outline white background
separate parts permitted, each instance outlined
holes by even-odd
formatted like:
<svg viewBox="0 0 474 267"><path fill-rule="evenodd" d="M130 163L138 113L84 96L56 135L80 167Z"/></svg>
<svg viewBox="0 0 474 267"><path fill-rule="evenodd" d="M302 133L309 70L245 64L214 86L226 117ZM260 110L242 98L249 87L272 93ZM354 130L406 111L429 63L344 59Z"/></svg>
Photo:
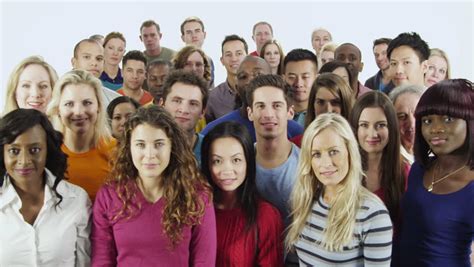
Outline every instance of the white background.
<svg viewBox="0 0 474 267"><path fill-rule="evenodd" d="M433 47L437 47L446 51L450 59L452 76L473 79L473 2L469 1L430 2L426 1L410 2L406 1L384 2L334 1L330 2L314 1L295 2L267 1L221 2L176 1L170 2L156 1L152 2L110 1L81 2L5 1L0 4L1 13L0 72L0 107L3 107L7 79L14 66L23 59L31 55L40 55L55 68L59 75L69 70L74 45L80 40L96 33L104 35L112 31L121 31L127 39L127 50L145 49L139 39L139 27L144 20L153 19L159 23L163 34L161 45L177 50L183 46L180 36L180 24L187 16L199 16L204 22L207 35L203 48L213 59L216 67L216 85L225 79L225 70L219 60L221 54L220 45L226 34L237 34L245 38L249 46L249 52L255 51L255 44L251 38L254 23L262 20L270 22L273 26L275 39L281 41L285 53L295 48L306 48L312 50L310 39L312 30L317 27L324 27L331 31L336 43L352 42L362 50L362 57L365 67L358 79L363 82L378 71L372 55L372 43L374 39L382 37L396 37L400 32L416 31Z"/></svg>

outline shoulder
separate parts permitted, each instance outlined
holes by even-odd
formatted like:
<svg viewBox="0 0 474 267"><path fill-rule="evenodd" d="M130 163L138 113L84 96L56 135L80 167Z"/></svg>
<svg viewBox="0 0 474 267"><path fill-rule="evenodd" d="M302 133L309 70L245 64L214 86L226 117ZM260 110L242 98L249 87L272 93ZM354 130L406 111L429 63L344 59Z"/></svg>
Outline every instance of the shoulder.
<svg viewBox="0 0 474 267"><path fill-rule="evenodd" d="M115 138L111 137L109 138L102 138L99 142L97 149L98 150L102 152L111 152L117 145L117 141Z"/></svg>
<svg viewBox="0 0 474 267"><path fill-rule="evenodd" d="M257 201L258 201L258 219L266 221L273 220L276 218L280 219L281 217L280 213L278 209L268 202L264 200L259 198Z"/></svg>
<svg viewBox="0 0 474 267"><path fill-rule="evenodd" d="M377 221L381 224L391 225L391 220L387 209L383 202L375 195L372 193L367 191L362 200L360 208L357 214L357 219L361 222L372 222Z"/></svg>

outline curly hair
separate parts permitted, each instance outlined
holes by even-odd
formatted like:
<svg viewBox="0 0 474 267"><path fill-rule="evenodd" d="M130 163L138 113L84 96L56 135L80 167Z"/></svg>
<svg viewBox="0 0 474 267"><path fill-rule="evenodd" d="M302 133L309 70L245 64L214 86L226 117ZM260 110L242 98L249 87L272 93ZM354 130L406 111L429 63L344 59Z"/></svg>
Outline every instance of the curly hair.
<svg viewBox="0 0 474 267"><path fill-rule="evenodd" d="M204 214L205 204L201 193L206 193L208 200L212 201L210 186L200 172L198 168L197 162L189 145L185 142L186 138L184 133L169 114L162 107L151 106L147 108L141 108L133 115L129 119L125 125L124 138L117 152L117 158L110 175L108 183L113 186L121 202L122 206L115 216L113 220L128 219L139 213L141 206L137 203L135 195L138 189L137 182L139 176L138 169L134 166L131 153L131 136L133 131L138 125L146 124L163 130L171 142L170 162L161 175L160 185L163 191L163 197L166 203L163 209L162 225L165 233L169 238L171 247L174 248L182 239L182 228L199 224Z"/></svg>
<svg viewBox="0 0 474 267"><path fill-rule="evenodd" d="M203 59L204 67L204 73L202 78L204 78L208 83L211 79L211 68L208 56L199 48L191 45L187 46L186 46L177 52L177 53L173 59L172 62L173 65L176 70L182 69L186 66L188 58L195 52L199 53Z"/></svg>
<svg viewBox="0 0 474 267"><path fill-rule="evenodd" d="M54 129L52 125L49 121L46 115L34 109L16 109L5 115L0 121L0 149L3 153L0 153L0 175L0 187L3 183L4 176L2 175L6 173L6 168L4 162L4 155L3 151L6 144L11 144L20 135L37 125L41 126L46 134L47 152L46 163L45 167L56 177L52 187L53 192L59 200L54 206L58 206L61 202L63 198L57 191L57 187L60 181L64 179L67 167L67 156L61 149L63 139L63 135Z"/></svg>

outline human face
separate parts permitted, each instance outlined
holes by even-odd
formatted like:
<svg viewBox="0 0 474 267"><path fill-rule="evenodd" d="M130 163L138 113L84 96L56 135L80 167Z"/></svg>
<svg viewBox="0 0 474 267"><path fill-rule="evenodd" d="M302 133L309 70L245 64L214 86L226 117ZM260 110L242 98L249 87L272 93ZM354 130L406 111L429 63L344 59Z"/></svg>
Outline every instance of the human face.
<svg viewBox="0 0 474 267"><path fill-rule="evenodd" d="M186 84L180 82L176 82L171 87L170 92L165 99L163 106L172 116L176 122L184 131L194 133L197 122L201 119L204 114L203 105L202 100L203 96L199 87L194 85Z"/></svg>
<svg viewBox="0 0 474 267"><path fill-rule="evenodd" d="M245 102L245 89L248 84L256 77L263 74L271 74L270 68L269 68L267 63L263 61L258 59L257 57L252 57L254 58L248 59L243 61L240 66L237 75L237 86L238 92L241 97Z"/></svg>
<svg viewBox="0 0 474 267"><path fill-rule="evenodd" d="M118 138L123 134L124 128L125 123L128 119L136 110L136 109L131 103L125 102L117 105L114 110L113 113L111 125L112 131L112 135L116 138Z"/></svg>
<svg viewBox="0 0 474 267"><path fill-rule="evenodd" d="M183 41L187 45L193 45L199 48L201 48L206 37L206 33L202 28L201 24L197 22L192 21L192 22L185 23L183 27L184 33L181 37Z"/></svg>
<svg viewBox="0 0 474 267"><path fill-rule="evenodd" d="M296 102L307 102L308 100L311 89L313 83L316 78L317 70L315 65L312 61L308 60L303 60L299 61L294 61L288 62L285 68L285 81L292 87L293 91L293 97Z"/></svg>
<svg viewBox="0 0 474 267"><path fill-rule="evenodd" d="M123 67L124 67L123 74L124 87L131 90L138 90L142 88L146 75L146 68L144 62L138 60L134 60L130 59L126 63Z"/></svg>
<svg viewBox="0 0 474 267"><path fill-rule="evenodd" d="M273 139L284 136L286 139L287 131L287 121L293 117L293 111L288 106L284 96L284 92L278 88L270 86L263 86L253 91L253 103L249 103L249 107L247 108L249 120L253 122L257 136L260 136L265 139Z"/></svg>
<svg viewBox="0 0 474 267"><path fill-rule="evenodd" d="M167 76L169 75L170 69L168 65L157 65L159 66L151 67L147 73L147 82L149 91L156 100L160 99L162 95L162 87L164 83Z"/></svg>
<svg viewBox="0 0 474 267"><path fill-rule="evenodd" d="M359 73L360 72L361 72L363 68L363 64L361 61L361 53L359 49L353 45L347 44L338 47L335 52L335 56L336 60L341 61L348 64L349 69L354 77L358 77Z"/></svg>
<svg viewBox="0 0 474 267"><path fill-rule="evenodd" d="M255 27L254 35L253 33L252 39L255 41L257 48L257 53L259 53L262 47L265 43L267 41L272 39L273 37L272 32L268 24L260 24Z"/></svg>
<svg viewBox="0 0 474 267"><path fill-rule="evenodd" d="M447 75L447 69L448 69L446 60L443 58L439 56L430 56L427 63L428 67L424 80L426 86L429 87L441 81L446 79Z"/></svg>
<svg viewBox="0 0 474 267"><path fill-rule="evenodd" d="M131 155L133 163L138 172L139 178L143 181L160 179L160 176L169 164L170 160L172 145L170 139L162 129L154 127L146 123L144 123L137 126L132 130L130 144Z"/></svg>
<svg viewBox="0 0 474 267"><path fill-rule="evenodd" d="M465 120L444 115L429 115L421 117L421 129L423 137L430 147L434 154L438 156L450 154L461 147L465 143L467 134L467 124Z"/></svg>
<svg viewBox="0 0 474 267"><path fill-rule="evenodd" d="M396 87L397 86L408 84L414 84L424 86L424 73L426 72L427 66L426 62L420 62L420 60L414 49L408 46L404 45L396 48L392 51L390 59L390 67L394 76L392 80Z"/></svg>
<svg viewBox="0 0 474 267"><path fill-rule="evenodd" d="M10 177L16 182L28 182L39 181L42 177L46 165L47 157L47 148L46 133L40 125L35 125L16 137L16 138L11 144L5 144L3 154L4 152L4 162L5 168Z"/></svg>
<svg viewBox="0 0 474 267"><path fill-rule="evenodd" d="M382 108L378 107L370 107L364 109L360 115L359 119L358 124L357 134L359 143L363 150L370 154L371 153L382 153L387 144L389 139L388 124L387 119Z"/></svg>
<svg viewBox="0 0 474 267"><path fill-rule="evenodd" d="M243 148L241 144L234 137L225 137L223 138L219 138L213 141L210 148L211 156L209 164L212 181L216 184L219 189L225 192L234 192L244 181L246 177L246 171L247 165Z"/></svg>
<svg viewBox="0 0 474 267"><path fill-rule="evenodd" d="M330 33L324 30L316 30L312 35L312 46L318 55L323 45L331 41Z"/></svg>
<svg viewBox="0 0 474 267"><path fill-rule="evenodd" d="M331 73L335 74L344 79L349 86L352 87L352 86L349 79L349 74L346 68L342 67L338 67Z"/></svg>
<svg viewBox="0 0 474 267"><path fill-rule="evenodd" d="M152 25L148 27L144 27L141 29L141 33L140 40L144 43L146 51L157 50L160 46L160 41L162 34L158 32L157 27L156 29L155 25Z"/></svg>
<svg viewBox="0 0 474 267"><path fill-rule="evenodd" d="M79 47L77 53L77 57L73 58L72 61L73 69L77 69L86 71L98 78L101 74L104 68L104 50L102 46L95 42L92 43L88 42L83 42Z"/></svg>
<svg viewBox="0 0 474 267"><path fill-rule="evenodd" d="M334 113L341 114L341 102L340 98L332 93L328 88L324 87L320 87L317 92L316 95L314 105L314 109L316 116L325 113Z"/></svg>
<svg viewBox="0 0 474 267"><path fill-rule="evenodd" d="M332 51L323 51L320 56L322 65L323 65L328 62L334 61L334 52Z"/></svg>
<svg viewBox="0 0 474 267"><path fill-rule="evenodd" d="M377 65L380 70L385 70L389 68L390 66L387 55L387 51L388 45L383 43L375 46L374 45L373 51L375 59Z"/></svg>
<svg viewBox="0 0 474 267"><path fill-rule="evenodd" d="M266 46L264 54L264 59L270 64L271 68L277 70L280 63L280 60L281 56L277 45L275 44L270 44ZM276 74L276 73L277 72L273 73Z"/></svg>
<svg viewBox="0 0 474 267"><path fill-rule="evenodd" d="M233 40L235 41L230 41L225 43L222 50L223 54L220 60L226 69L228 75L236 75L238 69L240 64L246 56L245 46L242 42L238 40Z"/></svg>
<svg viewBox="0 0 474 267"><path fill-rule="evenodd" d="M110 65L117 66L121 63L123 56L125 52L125 43L122 39L118 38L112 38L106 43L104 51L105 63Z"/></svg>
<svg viewBox="0 0 474 267"><path fill-rule="evenodd" d="M30 64L23 70L19 76L18 82L17 86L15 90L15 97L17 104L19 108L31 109L35 109L45 113L47 106L51 99L52 94L52 90L50 77L47 71L43 66L36 64Z"/></svg>
<svg viewBox="0 0 474 267"><path fill-rule="evenodd" d="M421 96L411 93L405 93L398 96L394 104L394 107L396 111L399 124L400 134L401 138L401 142L404 147L407 151L412 152L415 138L415 121L416 123L415 116L414 117L416 106Z"/></svg>
<svg viewBox="0 0 474 267"><path fill-rule="evenodd" d="M346 145L342 137L330 128L326 128L314 137L311 146L311 156L312 154L311 164L313 172L317 179L326 187L330 187L334 188L344 180L349 170L349 153Z"/></svg>
<svg viewBox="0 0 474 267"><path fill-rule="evenodd" d="M61 120L67 131L70 131L77 134L85 134L94 131L94 127L97 121L99 111L98 100L94 88L87 84L68 84L63 89L59 103L59 115Z"/></svg>
<svg viewBox="0 0 474 267"><path fill-rule="evenodd" d="M192 72L198 76L202 78L204 77L204 71L205 67L204 64L204 60L200 53L196 51L192 53L191 53L188 58L184 67L184 70Z"/></svg>

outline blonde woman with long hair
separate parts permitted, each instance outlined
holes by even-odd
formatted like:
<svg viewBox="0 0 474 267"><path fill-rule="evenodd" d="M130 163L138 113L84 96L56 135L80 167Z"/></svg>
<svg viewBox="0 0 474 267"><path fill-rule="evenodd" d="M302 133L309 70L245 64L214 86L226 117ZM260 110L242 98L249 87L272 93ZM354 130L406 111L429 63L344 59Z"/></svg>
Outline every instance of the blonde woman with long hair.
<svg viewBox="0 0 474 267"><path fill-rule="evenodd" d="M289 228L286 240L288 249L295 248L301 265L327 265L342 264L349 266L389 266L391 258L392 232L392 224L387 210L382 201L362 186L361 182L363 175L360 156L356 139L348 122L340 115L332 113L320 114L307 128L303 138L297 174L297 180L290 198L291 213L293 220Z"/></svg>

